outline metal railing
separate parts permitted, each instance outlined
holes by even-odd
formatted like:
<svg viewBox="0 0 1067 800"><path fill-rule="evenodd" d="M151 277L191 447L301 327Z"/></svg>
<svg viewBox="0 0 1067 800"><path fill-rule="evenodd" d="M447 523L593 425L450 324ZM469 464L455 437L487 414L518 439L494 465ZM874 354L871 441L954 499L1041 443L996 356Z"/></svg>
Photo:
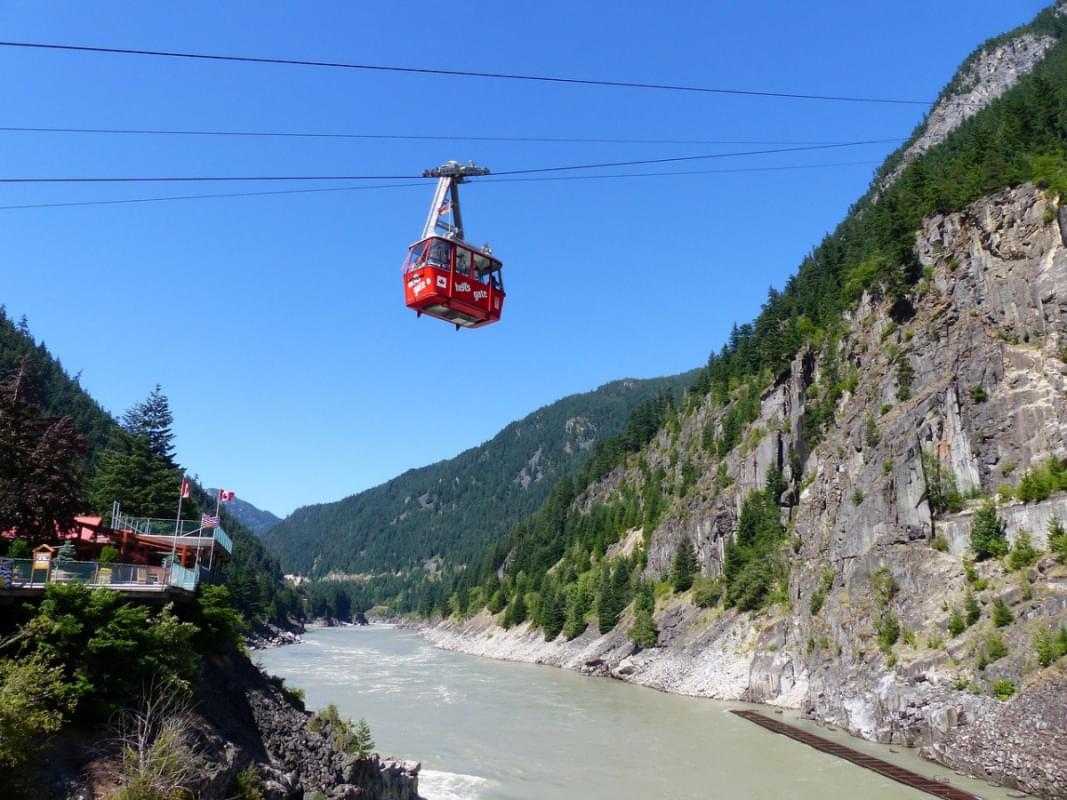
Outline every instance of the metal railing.
<svg viewBox="0 0 1067 800"><path fill-rule="evenodd" d="M135 517L119 511L113 515L111 527L117 530L129 530L141 535L159 537L193 536L205 539L213 539L228 553L233 553L233 540L221 527L213 528L205 528L196 520L182 520Z"/></svg>
<svg viewBox="0 0 1067 800"><path fill-rule="evenodd" d="M169 586L194 591L206 572L204 568L187 569L177 565L168 567L130 564L103 563L90 561L52 561L47 566L35 565L33 559L10 559L0 558L0 589L37 588L56 583L78 583L93 587L129 588L165 590Z"/></svg>

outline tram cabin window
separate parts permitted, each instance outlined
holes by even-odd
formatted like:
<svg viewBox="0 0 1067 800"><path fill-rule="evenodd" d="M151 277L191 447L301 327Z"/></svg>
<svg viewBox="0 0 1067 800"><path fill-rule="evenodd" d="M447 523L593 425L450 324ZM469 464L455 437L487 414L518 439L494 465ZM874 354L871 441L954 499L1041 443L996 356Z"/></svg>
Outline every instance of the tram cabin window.
<svg viewBox="0 0 1067 800"><path fill-rule="evenodd" d="M455 267L456 272L461 275L466 276L470 276L470 267L471 253L460 247L456 248Z"/></svg>
<svg viewBox="0 0 1067 800"><path fill-rule="evenodd" d="M451 269L452 244L441 240L434 240L431 249L429 259L430 264L440 269L447 270Z"/></svg>
<svg viewBox="0 0 1067 800"><path fill-rule="evenodd" d="M485 256L476 254L474 257L475 271L478 278L483 284L488 284L490 279L489 277L492 267L492 261Z"/></svg>
<svg viewBox="0 0 1067 800"><path fill-rule="evenodd" d="M428 242L422 242L410 249L408 257L404 265L404 273L421 268L425 264L428 247Z"/></svg>

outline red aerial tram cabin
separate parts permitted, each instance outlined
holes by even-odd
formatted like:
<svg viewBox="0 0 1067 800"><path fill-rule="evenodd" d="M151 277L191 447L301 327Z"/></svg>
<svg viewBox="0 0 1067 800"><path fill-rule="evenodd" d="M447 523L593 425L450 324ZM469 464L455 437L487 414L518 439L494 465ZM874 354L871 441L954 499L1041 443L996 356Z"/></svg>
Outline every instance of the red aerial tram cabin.
<svg viewBox="0 0 1067 800"><path fill-rule="evenodd" d="M440 178L421 239L411 246L403 267L405 303L420 316L424 314L452 323L457 327L477 328L496 322L500 319L505 297L501 274L502 262L493 256L489 246L479 248L463 241L463 229L459 201L458 184L464 182L466 175L487 175L489 170L452 161L440 167L424 172L424 176Z"/></svg>

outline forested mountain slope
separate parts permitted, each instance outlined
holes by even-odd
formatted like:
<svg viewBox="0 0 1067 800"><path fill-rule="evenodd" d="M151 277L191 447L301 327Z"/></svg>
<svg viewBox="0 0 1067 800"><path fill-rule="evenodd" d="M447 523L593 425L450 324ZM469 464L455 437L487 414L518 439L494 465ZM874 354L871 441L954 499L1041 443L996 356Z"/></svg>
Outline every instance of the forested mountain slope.
<svg viewBox="0 0 1067 800"><path fill-rule="evenodd" d="M101 456L113 442L120 429L119 422L99 405L65 370L59 360L51 354L43 342L36 342L24 317L16 325L7 316L4 307L0 305L0 381L25 357L31 355L41 396L40 401L45 414L52 416L70 416L78 432L86 440L85 477L88 484L99 466ZM299 604L293 592L283 587L278 562L268 554L255 535L224 507L222 511L223 525L234 541L234 559L227 568L227 582L241 611L251 620L269 618L283 623L288 613L298 611ZM194 497L204 509L213 507L213 501L203 489L195 486ZM175 513L179 487L176 480L174 486ZM87 497L84 510L88 511Z"/></svg>
<svg viewBox="0 0 1067 800"><path fill-rule="evenodd" d="M695 378L695 372L660 379L615 381L590 392L569 396L542 408L507 426L489 441L454 458L409 471L381 485L336 502L299 508L262 538L287 571L318 577L331 573L374 573L418 567L437 557L454 564L463 564L512 527L516 521L536 510L558 478L578 472L596 443L621 431L638 405L663 397L677 396Z"/></svg>
<svg viewBox="0 0 1067 800"><path fill-rule="evenodd" d="M257 535L261 535L279 523L281 519L268 510L261 509L249 502L238 497L228 503L227 508L228 512L242 524ZM218 489L211 488L207 489L209 495L217 496Z"/></svg>
<svg viewBox="0 0 1067 800"><path fill-rule="evenodd" d="M978 49L947 89L925 126L886 163L844 222L813 251L781 293L773 292L756 322L739 328L645 445L617 450L617 463L590 485L559 483L544 506L464 571L396 599L393 607L450 618L433 635L442 646L608 674L669 691L788 704L870 739L923 746L937 760L1046 797L1067 797L1066 730L1062 714L1067 678L1067 365L1067 21L1063 5ZM942 114L974 91L985 92L973 113Z"/></svg>

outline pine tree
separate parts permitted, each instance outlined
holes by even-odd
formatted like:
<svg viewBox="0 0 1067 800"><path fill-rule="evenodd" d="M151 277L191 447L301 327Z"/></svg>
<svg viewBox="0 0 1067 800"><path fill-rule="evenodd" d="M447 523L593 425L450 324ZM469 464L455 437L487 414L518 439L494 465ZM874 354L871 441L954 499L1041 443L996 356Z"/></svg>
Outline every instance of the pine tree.
<svg viewBox="0 0 1067 800"><path fill-rule="evenodd" d="M601 634L605 634L612 630L616 624L618 612L610 568L606 562L602 562L600 570L597 597L597 608L598 628Z"/></svg>
<svg viewBox="0 0 1067 800"><path fill-rule="evenodd" d="M653 616L655 603L652 584L642 584L635 598L635 616L634 623L629 633L630 639L640 648L654 647L658 642L658 633Z"/></svg>
<svg viewBox="0 0 1067 800"><path fill-rule="evenodd" d="M146 399L129 409L123 417L123 427L132 434L145 437L148 441L152 453L172 467L176 466L174 461L173 432L173 416L169 407L169 399L161 392L161 387L158 383Z"/></svg>
<svg viewBox="0 0 1067 800"><path fill-rule="evenodd" d="M699 564L695 550L688 536L683 536L677 546L672 564L671 576L672 586L676 592L684 592L691 588L694 575L699 571Z"/></svg>
<svg viewBox="0 0 1067 800"><path fill-rule="evenodd" d="M1000 557L1006 554L1009 548L1006 533L1006 523L998 517L993 501L987 501L974 515L971 526L971 547L977 560L981 561L993 557Z"/></svg>
<svg viewBox="0 0 1067 800"><path fill-rule="evenodd" d="M376 745L372 738L370 728L368 724L364 718L360 718L353 731L352 744L352 750L359 759L366 759L372 754L373 750Z"/></svg>

